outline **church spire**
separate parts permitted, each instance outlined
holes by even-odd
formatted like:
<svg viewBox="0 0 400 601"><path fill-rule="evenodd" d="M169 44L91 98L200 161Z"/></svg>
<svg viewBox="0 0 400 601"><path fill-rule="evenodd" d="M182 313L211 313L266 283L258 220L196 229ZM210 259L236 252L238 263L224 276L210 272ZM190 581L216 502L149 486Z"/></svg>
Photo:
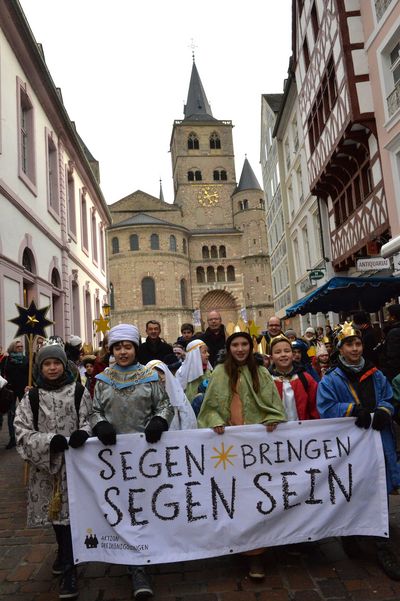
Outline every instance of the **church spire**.
<svg viewBox="0 0 400 601"><path fill-rule="evenodd" d="M160 186L159 199L160 201L165 202L163 192L162 184L162 180L160 177L159 183L160 181Z"/></svg>
<svg viewBox="0 0 400 601"><path fill-rule="evenodd" d="M194 121L215 120L212 114L211 108L207 98L193 57L193 62L191 75L187 99L186 105L184 107L184 119Z"/></svg>
<svg viewBox="0 0 400 601"><path fill-rule="evenodd" d="M253 189L262 190L254 172L246 156L243 167L238 186L235 192L240 192L246 190L251 190Z"/></svg>

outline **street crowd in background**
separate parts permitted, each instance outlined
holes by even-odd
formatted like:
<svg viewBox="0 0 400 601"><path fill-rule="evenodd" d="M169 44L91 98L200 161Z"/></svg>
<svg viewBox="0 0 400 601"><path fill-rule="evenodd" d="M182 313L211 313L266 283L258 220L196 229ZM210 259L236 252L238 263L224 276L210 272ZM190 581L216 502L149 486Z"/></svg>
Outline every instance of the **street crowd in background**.
<svg viewBox="0 0 400 601"><path fill-rule="evenodd" d="M70 447L81 448L90 436L95 436L106 446L115 444L119 433L143 432L148 443L157 444L164 431L212 427L216 436L223 435L225 427L264 423L267 432L273 432L282 422L325 418L354 417L355 427L380 431L385 459L387 494L400 494L400 473L396 445L396 425L400 418L400 304L388 306L389 319L383 331L372 324L369 313L358 311L336 326L308 327L301 333L285 327L277 316L270 317L266 330L256 337L238 327L229 336L217 310L208 312L206 331L197 333L191 323L183 323L178 340L168 343L161 336L161 324L151 319L146 325L146 339L142 340L138 328L131 324L117 324L105 335L100 349L94 349L75 334L65 342L58 336L36 339L33 375L34 387L28 386L28 358L21 339L14 340L0 357L0 424L9 430L8 450L16 447L21 457L34 467L29 473L27 520L30 527L53 526L58 547L52 573L60 576L59 597L67 599L78 597L77 575L73 558L64 454ZM375 538L377 561L388 577L400 581L400 563L388 538ZM153 595L150 579L144 566L132 565L128 567L135 599L145 599ZM250 550L244 554L250 579L265 578L264 548ZM342 537L343 548L350 558L362 555L363 537Z"/></svg>

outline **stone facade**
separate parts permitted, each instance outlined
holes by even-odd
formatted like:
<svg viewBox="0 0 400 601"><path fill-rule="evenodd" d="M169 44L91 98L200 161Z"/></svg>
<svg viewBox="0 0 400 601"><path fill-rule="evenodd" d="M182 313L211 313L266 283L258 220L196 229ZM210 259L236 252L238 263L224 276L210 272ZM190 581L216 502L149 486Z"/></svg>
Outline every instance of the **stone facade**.
<svg viewBox="0 0 400 601"><path fill-rule="evenodd" d="M271 281L265 219L264 194L247 160L244 164L239 184L236 180L231 122L218 120L213 117L194 63L184 120L174 122L171 139L171 155L175 197L173 205L163 201L162 193L158 199L139 190L110 206L113 223L108 233L112 323L127 322L137 323L143 335L146 321L152 318L158 319L162 326L162 336L169 341L176 339L184 322L193 322L192 312L196 309L200 309L203 328L207 310L216 309L221 311L224 322L237 321L241 308L246 308L248 317L262 327L273 312Z"/></svg>

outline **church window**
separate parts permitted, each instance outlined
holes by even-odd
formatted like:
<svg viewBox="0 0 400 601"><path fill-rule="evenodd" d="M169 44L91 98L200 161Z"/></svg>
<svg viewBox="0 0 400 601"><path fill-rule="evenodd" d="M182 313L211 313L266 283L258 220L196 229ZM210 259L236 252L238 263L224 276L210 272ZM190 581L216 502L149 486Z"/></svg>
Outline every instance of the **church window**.
<svg viewBox="0 0 400 601"><path fill-rule="evenodd" d="M217 281L220 282L224 282L225 280L225 271L223 266L218 266L217 269Z"/></svg>
<svg viewBox="0 0 400 601"><path fill-rule="evenodd" d="M223 245L222 244L219 248L219 257L222 258L226 258L226 247Z"/></svg>
<svg viewBox="0 0 400 601"><path fill-rule="evenodd" d="M217 133L215 132L213 132L210 137L210 149L219 149L221 148L221 144L220 139Z"/></svg>
<svg viewBox="0 0 400 601"><path fill-rule="evenodd" d="M265 209L265 202L263 198L260 198L259 200L260 208Z"/></svg>
<svg viewBox="0 0 400 601"><path fill-rule="evenodd" d="M196 275L197 283L205 283L205 272L203 267L197 267L196 271Z"/></svg>
<svg viewBox="0 0 400 601"><path fill-rule="evenodd" d="M194 171L188 171L187 178L188 176L188 181L194 181L195 177Z"/></svg>
<svg viewBox="0 0 400 601"><path fill-rule="evenodd" d="M156 305L155 283L154 279L151 277L145 277L142 281L142 297L143 305Z"/></svg>
<svg viewBox="0 0 400 601"><path fill-rule="evenodd" d="M227 267L227 281L235 281L235 270L234 266L231 265Z"/></svg>
<svg viewBox="0 0 400 601"><path fill-rule="evenodd" d="M113 237L112 240L112 254L116 254L119 253L119 241L118 237Z"/></svg>
<svg viewBox="0 0 400 601"><path fill-rule="evenodd" d="M170 251L175 252L177 251L177 247L176 238L174 235L170 235L169 243Z"/></svg>
<svg viewBox="0 0 400 601"><path fill-rule="evenodd" d="M110 304L111 310L114 310L115 306L115 302L114 287L112 282L110 282L109 288L110 294L109 299L110 297Z"/></svg>
<svg viewBox="0 0 400 601"><path fill-rule="evenodd" d="M217 247L213 245L212 247L211 245L211 258L218 258L218 256Z"/></svg>
<svg viewBox="0 0 400 601"><path fill-rule="evenodd" d="M158 234L153 233L150 237L150 244L151 250L159 250L159 238Z"/></svg>
<svg viewBox="0 0 400 601"><path fill-rule="evenodd" d="M184 254L187 254L187 244L186 239L183 239L182 242L182 250Z"/></svg>
<svg viewBox="0 0 400 601"><path fill-rule="evenodd" d="M52 286L54 286L56 288L61 288L61 279L58 270L55 268L53 268L51 275L51 280Z"/></svg>
<svg viewBox="0 0 400 601"><path fill-rule="evenodd" d="M207 259L208 259L210 255L209 254L209 250L208 246L203 246L202 249L202 258Z"/></svg>
<svg viewBox="0 0 400 601"><path fill-rule="evenodd" d="M27 247L26 247L23 252L22 260L22 264L25 270L31 273L36 273L36 269L35 262L32 251Z"/></svg>
<svg viewBox="0 0 400 601"><path fill-rule="evenodd" d="M214 170L213 173L213 177L214 181L226 181L227 179L227 172L224 170Z"/></svg>
<svg viewBox="0 0 400 601"><path fill-rule="evenodd" d="M195 173L195 180L197 181L201 181L202 179L202 175L200 170L196 170Z"/></svg>
<svg viewBox="0 0 400 601"><path fill-rule="evenodd" d="M186 306L187 304L187 286L186 279L182 278L180 281L180 286L181 302L182 306Z"/></svg>
<svg viewBox="0 0 400 601"><path fill-rule="evenodd" d="M199 149L199 141L195 133L193 131L188 137L188 149L191 150L195 149Z"/></svg>
<svg viewBox="0 0 400 601"><path fill-rule="evenodd" d="M215 271L213 267L212 266L208 266L207 269L207 282L215 282Z"/></svg>
<svg viewBox="0 0 400 601"><path fill-rule="evenodd" d="M239 206L240 210L244 211L249 209L249 204L248 199L243 199L245 200L239 201Z"/></svg>
<svg viewBox="0 0 400 601"><path fill-rule="evenodd" d="M130 250L135 251L139 250L139 241L138 236L137 234L134 234L130 235Z"/></svg>

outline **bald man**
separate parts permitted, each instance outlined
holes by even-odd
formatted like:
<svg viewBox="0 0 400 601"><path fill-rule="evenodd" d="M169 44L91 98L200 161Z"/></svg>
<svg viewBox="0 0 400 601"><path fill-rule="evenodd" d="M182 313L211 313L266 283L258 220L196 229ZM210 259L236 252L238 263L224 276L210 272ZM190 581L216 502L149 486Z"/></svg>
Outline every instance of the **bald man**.
<svg viewBox="0 0 400 601"><path fill-rule="evenodd" d="M267 345L267 352L269 352L269 346L272 339L277 336L283 333L282 330L281 321L279 317L275 316L271 316L267 323L267 330L262 333L266 341Z"/></svg>
<svg viewBox="0 0 400 601"><path fill-rule="evenodd" d="M197 337L205 342L208 347L210 355L209 360L212 366L214 367L216 363L218 352L225 347L226 334L224 325L222 323L221 314L216 310L212 310L207 315L207 322L208 326L205 332L197 336Z"/></svg>

